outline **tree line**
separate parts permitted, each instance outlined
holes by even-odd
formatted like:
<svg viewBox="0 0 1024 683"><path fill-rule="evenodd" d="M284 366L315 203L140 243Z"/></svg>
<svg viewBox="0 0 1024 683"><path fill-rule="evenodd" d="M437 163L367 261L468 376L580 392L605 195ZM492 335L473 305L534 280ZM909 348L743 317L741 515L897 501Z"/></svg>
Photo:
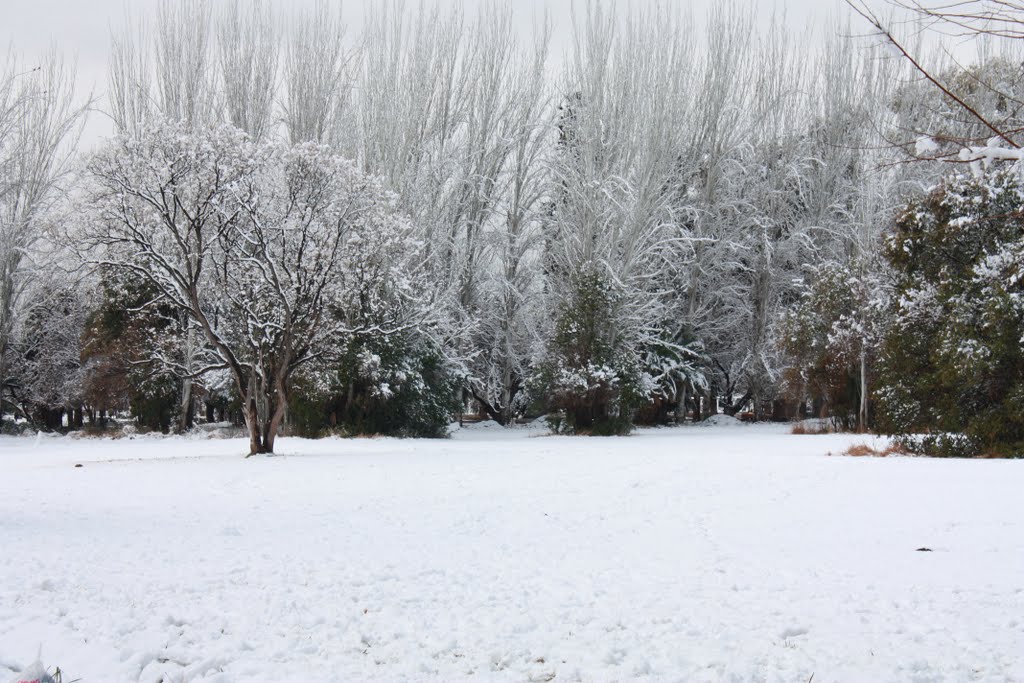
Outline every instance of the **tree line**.
<svg viewBox="0 0 1024 683"><path fill-rule="evenodd" d="M399 4L375 5L356 35L328 2L287 14L266 3L164 0L150 22L129 22L112 36L106 109L116 132L94 152L77 150L75 132L87 110L74 107L74 72L54 53L37 69L10 55L0 83L0 397L7 415L48 428L101 427L110 416L128 414L147 428L184 431L199 417L247 425L252 453L269 452L284 424L295 433L380 433L440 437L454 414L471 407L506 426L519 417L550 414L561 430L620 435L636 424L746 412L754 419L822 416L851 427L919 431L938 425L923 408L903 422L894 417L936 386L910 386L903 302L921 286L896 238L941 203L934 193L955 191L946 160L986 133L957 103L963 100L1009 129L1018 116L1019 65L1009 48L989 51L967 70L934 62L956 97L914 77L906 62L836 23L836 39L812 44L777 23L761 30L747 6L725 5L699 22L668 5L620 12L608 3L583 3L573 17L571 47L561 60L551 56L551 28L542 22L532 36L516 35L510 8L493 4L475 14ZM988 155L971 177L990 188L997 163ZM942 432L963 433L963 422L950 418ZM910 379L945 373L925 367Z"/></svg>

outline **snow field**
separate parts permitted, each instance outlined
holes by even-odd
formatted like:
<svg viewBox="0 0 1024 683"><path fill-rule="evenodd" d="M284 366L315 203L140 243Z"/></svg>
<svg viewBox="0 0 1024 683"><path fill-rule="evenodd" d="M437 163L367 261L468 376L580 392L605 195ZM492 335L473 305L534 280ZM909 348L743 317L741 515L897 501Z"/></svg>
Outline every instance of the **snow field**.
<svg viewBox="0 0 1024 683"><path fill-rule="evenodd" d="M1024 679L1024 462L823 457L865 437L789 435L781 426L653 430L618 439L546 437L529 430L465 429L447 441L282 439L279 457L241 459L247 445L241 440L0 438L0 682L37 657L83 683L351 681L565 681L808 682L1010 682Z"/></svg>

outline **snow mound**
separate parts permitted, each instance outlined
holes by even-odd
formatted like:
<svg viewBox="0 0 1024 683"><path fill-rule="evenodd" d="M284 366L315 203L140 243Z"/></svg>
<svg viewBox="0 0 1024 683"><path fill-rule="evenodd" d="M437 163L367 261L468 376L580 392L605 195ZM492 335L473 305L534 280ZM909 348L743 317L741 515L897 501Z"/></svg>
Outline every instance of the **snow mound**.
<svg viewBox="0 0 1024 683"><path fill-rule="evenodd" d="M714 427L729 427L746 426L746 423L735 417L723 414L710 416L698 424L703 426Z"/></svg>
<svg viewBox="0 0 1024 683"><path fill-rule="evenodd" d="M495 421L490 419L486 419L475 422L466 422L462 428L466 430L480 431L481 430L502 430L506 428Z"/></svg>
<svg viewBox="0 0 1024 683"><path fill-rule="evenodd" d="M551 432L551 426L548 415L544 415L527 421L517 426L523 429L534 431Z"/></svg>

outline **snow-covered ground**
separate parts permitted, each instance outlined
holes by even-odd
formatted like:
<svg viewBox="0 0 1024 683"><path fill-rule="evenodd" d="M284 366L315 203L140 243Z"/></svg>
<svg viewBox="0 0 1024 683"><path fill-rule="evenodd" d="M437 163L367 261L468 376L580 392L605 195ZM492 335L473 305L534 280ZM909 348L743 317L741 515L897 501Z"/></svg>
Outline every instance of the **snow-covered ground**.
<svg viewBox="0 0 1024 683"><path fill-rule="evenodd" d="M864 437L790 435L780 427L720 426L647 431L622 439L544 437L530 430L465 429L447 441L282 439L281 457L242 459L245 441L171 438L109 441L47 437L0 439L0 683L37 658L81 682L552 681L823 682L1024 682L1024 462L825 457Z"/></svg>

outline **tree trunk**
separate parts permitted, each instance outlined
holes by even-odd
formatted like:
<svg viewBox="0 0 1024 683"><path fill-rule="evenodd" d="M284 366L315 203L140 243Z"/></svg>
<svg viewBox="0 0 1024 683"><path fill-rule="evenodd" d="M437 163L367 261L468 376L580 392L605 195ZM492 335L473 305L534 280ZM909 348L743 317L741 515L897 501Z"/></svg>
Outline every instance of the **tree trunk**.
<svg viewBox="0 0 1024 683"><path fill-rule="evenodd" d="M823 398L820 396L815 396L812 401L812 413L813 417L819 419L827 417L826 410L826 405Z"/></svg>
<svg viewBox="0 0 1024 683"><path fill-rule="evenodd" d="M246 411L245 416L250 439L250 455L274 453L274 443L287 413L288 406L287 383L285 376L277 375L272 388L264 382L258 383L251 378L245 402Z"/></svg>
<svg viewBox="0 0 1024 683"><path fill-rule="evenodd" d="M194 383L191 377L185 377L182 382L180 413L178 417L177 432L184 433L193 426L194 420L193 391ZM189 324L186 339L184 363L187 371L192 373L197 346L196 329Z"/></svg>
<svg viewBox="0 0 1024 683"><path fill-rule="evenodd" d="M860 404L858 418L858 429L863 432L867 429L868 411L868 398L867 381L866 358L866 350L862 342L862 347L860 357Z"/></svg>
<svg viewBox="0 0 1024 683"><path fill-rule="evenodd" d="M489 402L480 396L473 388L469 388L469 392L472 397L481 407L490 418L502 426L507 426L507 420L504 411L499 407L492 406Z"/></svg>
<svg viewBox="0 0 1024 683"><path fill-rule="evenodd" d="M273 416L266 425L264 430L263 437L265 452L269 454L274 453L274 442L287 413L287 400L285 396L279 392L279 398Z"/></svg>
<svg viewBox="0 0 1024 683"><path fill-rule="evenodd" d="M245 406L245 422L249 433L250 441L250 451L249 455L261 454L265 452L262 439L259 417L259 413L255 397L251 394L246 397Z"/></svg>
<svg viewBox="0 0 1024 683"><path fill-rule="evenodd" d="M575 432L588 432L592 429L595 419L595 412L594 407L589 400L580 405L576 406L572 411L573 419L573 428Z"/></svg>
<svg viewBox="0 0 1024 683"><path fill-rule="evenodd" d="M193 381L187 378L182 381L182 387L181 402L179 407L180 411L178 419L177 432L182 433L186 432L192 425L192 417L193 413L192 406L192 395Z"/></svg>

